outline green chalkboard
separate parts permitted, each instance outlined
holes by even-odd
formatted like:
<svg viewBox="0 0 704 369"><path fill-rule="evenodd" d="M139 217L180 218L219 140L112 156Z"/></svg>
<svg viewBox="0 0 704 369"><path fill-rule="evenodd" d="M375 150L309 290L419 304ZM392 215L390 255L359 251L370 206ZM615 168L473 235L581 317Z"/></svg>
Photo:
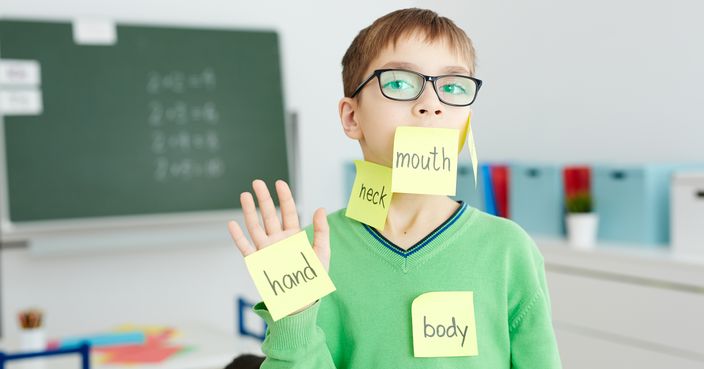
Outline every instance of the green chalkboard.
<svg viewBox="0 0 704 369"><path fill-rule="evenodd" d="M43 111L38 115L4 116L4 141L9 218L13 222L219 210L239 208L239 193L250 189L252 179L261 178L270 183L277 178L288 180L284 110L278 39L276 32L240 30L173 28L126 25L117 25L117 41L111 45L80 45L74 42L72 23L2 19L0 23L0 56L4 59L33 60L40 64Z"/></svg>

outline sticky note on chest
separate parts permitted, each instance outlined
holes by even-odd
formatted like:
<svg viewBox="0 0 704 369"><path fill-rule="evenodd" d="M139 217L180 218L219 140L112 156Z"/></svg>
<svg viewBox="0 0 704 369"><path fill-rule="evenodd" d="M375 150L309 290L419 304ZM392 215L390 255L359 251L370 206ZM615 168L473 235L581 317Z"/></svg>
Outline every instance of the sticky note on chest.
<svg viewBox="0 0 704 369"><path fill-rule="evenodd" d="M456 188L459 130L442 128L404 127L398 127L395 132L392 172L392 192L443 195L455 195Z"/></svg>
<svg viewBox="0 0 704 369"><path fill-rule="evenodd" d="M356 171L356 175L346 212L346 216L353 219L376 228L383 231L391 200L391 169L387 167L370 162L359 160L355 160Z"/></svg>
<svg viewBox="0 0 704 369"><path fill-rule="evenodd" d="M244 260L255 285L267 307L272 317L276 321L334 291L334 286L322 264L313 250L304 230L294 235L247 256Z"/></svg>
<svg viewBox="0 0 704 369"><path fill-rule="evenodd" d="M477 356L478 352L473 297L473 291L452 291L450 292L431 292L420 295L412 302L412 322L414 357L436 357Z"/></svg>

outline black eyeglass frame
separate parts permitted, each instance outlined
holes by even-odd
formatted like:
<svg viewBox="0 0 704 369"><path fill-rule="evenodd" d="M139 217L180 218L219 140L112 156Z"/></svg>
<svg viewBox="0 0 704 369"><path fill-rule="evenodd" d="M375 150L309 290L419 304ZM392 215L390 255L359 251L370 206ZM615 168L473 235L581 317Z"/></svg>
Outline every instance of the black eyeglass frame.
<svg viewBox="0 0 704 369"><path fill-rule="evenodd" d="M428 76L418 72L404 69L390 68L392 69L377 69L363 82L355 90L350 97L353 98L361 92L361 91L372 79L377 78L380 90L383 96L389 99L397 101L412 101L418 99L423 93L427 81L431 82L434 90L439 100L443 103L447 105L459 107L469 106L475 101L483 82L476 78L464 75L451 74L436 76ZM399 71L411 73L420 76L423 80L423 84L417 95L412 98L404 99L394 98L389 96L384 93L380 78L381 74L389 71ZM471 79L476 85L476 90L472 99L468 104L454 104L446 102L441 98L437 89L436 81L444 77L457 77Z"/></svg>

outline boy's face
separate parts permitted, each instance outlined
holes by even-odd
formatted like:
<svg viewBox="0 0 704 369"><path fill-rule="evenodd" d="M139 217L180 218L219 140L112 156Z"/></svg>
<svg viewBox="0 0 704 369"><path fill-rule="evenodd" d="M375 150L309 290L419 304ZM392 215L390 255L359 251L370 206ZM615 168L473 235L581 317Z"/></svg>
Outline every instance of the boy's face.
<svg viewBox="0 0 704 369"><path fill-rule="evenodd" d="M347 97L341 99L339 107L342 124L347 136L360 142L365 160L391 167L392 161L394 134L397 127L406 126L463 129L471 110L469 106L457 107L444 104L439 100L431 82L425 81L426 85L420 97L413 101L396 101L387 98L380 92L378 78L374 79L367 83L355 99ZM467 64L460 56L455 54L450 46L440 39L428 44L420 34L399 39L395 47L388 45L370 65L364 75L365 80L375 69L397 68L410 70L433 76L448 74L456 74L469 75Z"/></svg>

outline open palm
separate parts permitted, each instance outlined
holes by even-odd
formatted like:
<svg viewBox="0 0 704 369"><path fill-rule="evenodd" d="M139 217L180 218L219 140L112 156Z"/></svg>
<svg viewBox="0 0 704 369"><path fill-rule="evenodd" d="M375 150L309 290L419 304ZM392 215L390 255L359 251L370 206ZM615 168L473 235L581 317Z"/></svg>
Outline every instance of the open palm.
<svg viewBox="0 0 704 369"><path fill-rule="evenodd" d="M276 181L275 185L281 211L281 219L279 219L273 200L265 183L261 180L255 180L252 184L260 210L264 228L260 223L253 197L251 193L245 192L240 195L240 200L246 227L254 245L250 243L239 224L235 221L228 222L228 230L241 254L245 257L255 252L293 235L300 232L299 220L294 199L287 183L281 180ZM314 237L313 248L325 269L329 270L330 249L329 236L329 229L325 210L320 208L315 211L313 218Z"/></svg>

